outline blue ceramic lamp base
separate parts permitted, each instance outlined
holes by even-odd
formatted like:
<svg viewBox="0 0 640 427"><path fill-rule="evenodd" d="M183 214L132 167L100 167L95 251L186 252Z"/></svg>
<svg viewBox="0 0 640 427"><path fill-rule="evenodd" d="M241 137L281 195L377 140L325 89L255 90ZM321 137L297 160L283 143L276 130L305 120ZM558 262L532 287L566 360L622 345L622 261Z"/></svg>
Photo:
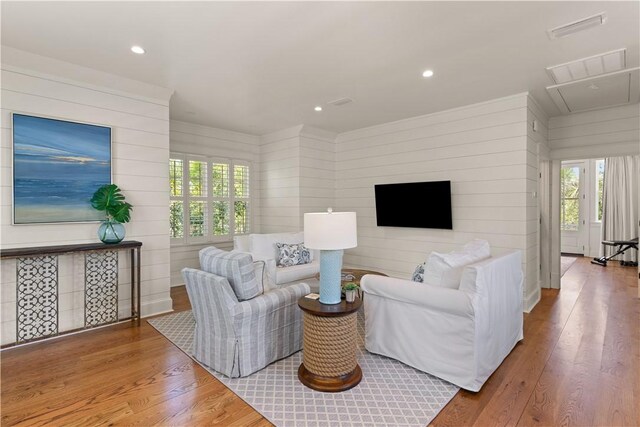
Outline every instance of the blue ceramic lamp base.
<svg viewBox="0 0 640 427"><path fill-rule="evenodd" d="M320 296L319 301L323 304L338 304L341 300L341 273L343 250L320 250Z"/></svg>

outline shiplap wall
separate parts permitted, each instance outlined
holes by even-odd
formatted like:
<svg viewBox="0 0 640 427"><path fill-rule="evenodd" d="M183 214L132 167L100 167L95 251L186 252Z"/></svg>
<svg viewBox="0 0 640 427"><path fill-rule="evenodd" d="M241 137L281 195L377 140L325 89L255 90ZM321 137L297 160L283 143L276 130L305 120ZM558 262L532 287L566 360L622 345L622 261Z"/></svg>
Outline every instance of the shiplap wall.
<svg viewBox="0 0 640 427"><path fill-rule="evenodd" d="M302 230L304 222L303 213L314 212L323 212L333 206L335 198L335 143L336 135L305 126L300 136L300 169L299 186L300 204L299 219Z"/></svg>
<svg viewBox="0 0 640 427"><path fill-rule="evenodd" d="M431 251L452 251L473 238L487 239L494 255L517 249L523 251L523 269L528 273L526 288L529 292L538 283L528 283L533 276L530 256L535 239L537 205L530 192L537 191L537 165L529 152L527 135L528 99L527 93L359 130L338 135L336 151L336 207L340 210L358 212L358 247L345 252L344 264L382 271L394 276L409 278L417 264L423 262ZM453 230L409 229L376 226L374 184L434 180L452 180ZM429 194L418 194L397 209L422 209L429 201Z"/></svg>
<svg viewBox="0 0 640 427"><path fill-rule="evenodd" d="M636 154L640 153L640 104L628 105L556 117L552 117L549 121L549 142L552 159L568 160L609 157Z"/></svg>
<svg viewBox="0 0 640 427"><path fill-rule="evenodd" d="M540 300L540 287L549 287L550 280L548 271L550 267L548 253L544 253L546 257L542 260L541 245L546 246L550 245L550 238L547 230L542 229L542 217L546 217L545 226L548 226L548 210L550 205L549 188L540 188L541 172L549 169L540 167L540 162L549 161L550 150L548 146L548 116L530 94L527 98L527 191L531 196L527 201L527 243L525 252L527 263L527 276L525 294L525 310L529 311ZM548 187L551 181L547 179L543 181ZM543 270L542 266L543 262L547 263ZM546 209L543 216L542 211L546 205ZM534 120L536 124L536 130L534 130ZM541 274L544 269L544 278Z"/></svg>
<svg viewBox="0 0 640 427"><path fill-rule="evenodd" d="M269 233L301 230L303 226L300 217L300 134L302 125L265 135L260 138L260 170L259 174L260 210L258 217L259 229L264 233Z"/></svg>
<svg viewBox="0 0 640 427"><path fill-rule="evenodd" d="M260 156L261 171L260 180L261 201L260 224L261 230L266 233L303 230L303 214L309 212L324 211L334 203L335 146L336 134L304 125L300 125L261 137Z"/></svg>
<svg viewBox="0 0 640 427"><path fill-rule="evenodd" d="M260 211L258 218L260 230L264 233L277 233L285 231L301 231L303 224L300 215L300 190L301 174L300 167L301 157L300 136L303 126L301 125L262 136L260 140L260 173L259 177L260 199Z"/></svg>
<svg viewBox="0 0 640 427"><path fill-rule="evenodd" d="M154 98L135 92L127 92L111 87L97 86L89 81L95 71L3 47L2 57L1 126L1 211L0 226L2 237L1 248L97 242L97 223L12 226L11 165L12 153L10 112L16 112L112 126L112 148L113 182L121 187L128 201L133 204L132 221L126 225L127 239L142 241L141 275L142 316L172 310L172 304L169 292L169 256L168 207L169 192L167 187L169 148L169 91L161 90L166 95ZM83 256L60 256L59 267L60 297L59 301L60 331L83 327L84 298L82 285L84 272ZM15 260L2 261L2 345L15 341L16 317ZM120 253L119 293L123 315L128 315L130 294L129 290L128 255ZM135 87L134 83L112 75L109 81L128 87ZM88 80L76 80L69 77L82 76ZM141 88L149 89L148 85L140 83ZM50 74L45 74L40 70L49 70Z"/></svg>
<svg viewBox="0 0 640 427"><path fill-rule="evenodd" d="M256 136L209 127L178 121L170 121L170 146L171 152L240 160L250 161L250 181L251 201L250 208L253 221L251 225L252 232L259 232L259 225L260 200L258 188L259 166L259 138ZM233 241L217 241L213 243L199 244L193 245L171 244L171 286L183 285L181 270L186 267L199 268L198 251L203 248L212 244L221 249L228 250L233 249Z"/></svg>

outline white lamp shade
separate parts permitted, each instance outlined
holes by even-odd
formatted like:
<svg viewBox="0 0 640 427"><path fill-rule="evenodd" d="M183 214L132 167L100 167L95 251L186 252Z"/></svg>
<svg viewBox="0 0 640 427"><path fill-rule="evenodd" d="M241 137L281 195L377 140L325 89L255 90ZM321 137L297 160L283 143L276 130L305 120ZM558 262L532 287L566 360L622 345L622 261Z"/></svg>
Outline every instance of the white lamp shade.
<svg viewBox="0 0 640 427"><path fill-rule="evenodd" d="M353 248L357 246L357 233L356 212L325 212L321 213L304 213L304 245L309 248L323 250L335 250Z"/></svg>

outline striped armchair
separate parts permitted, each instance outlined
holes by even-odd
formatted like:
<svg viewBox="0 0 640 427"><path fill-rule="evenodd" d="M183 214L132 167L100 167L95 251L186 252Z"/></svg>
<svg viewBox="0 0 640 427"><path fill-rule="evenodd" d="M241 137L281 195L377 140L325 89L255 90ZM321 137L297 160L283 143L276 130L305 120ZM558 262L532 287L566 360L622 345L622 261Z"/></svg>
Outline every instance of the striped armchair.
<svg viewBox="0 0 640 427"><path fill-rule="evenodd" d="M297 304L298 299L310 292L310 287L303 282L276 289L243 301L239 300L238 293L235 289L242 285L236 280L233 287L227 277L201 270L186 268L182 270L196 323L194 335L194 357L203 364L229 377L245 377L273 363L302 349L302 314ZM229 273L233 281L234 273L247 272L245 256L252 265L251 255L226 253L229 260L223 271ZM211 267L201 253L201 267Z"/></svg>

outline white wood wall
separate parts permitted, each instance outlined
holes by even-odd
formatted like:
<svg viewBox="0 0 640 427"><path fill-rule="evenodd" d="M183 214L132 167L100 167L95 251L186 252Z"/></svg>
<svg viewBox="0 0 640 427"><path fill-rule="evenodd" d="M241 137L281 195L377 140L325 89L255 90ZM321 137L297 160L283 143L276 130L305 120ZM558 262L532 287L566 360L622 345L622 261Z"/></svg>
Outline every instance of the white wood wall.
<svg viewBox="0 0 640 427"><path fill-rule="evenodd" d="M289 231L299 231L303 229L303 214L309 212L326 211L334 202L335 144L335 134L307 126L301 125L261 137L260 155L261 169L260 182L261 202L260 223L261 231L267 233Z"/></svg>
<svg viewBox="0 0 640 427"><path fill-rule="evenodd" d="M251 226L253 232L258 232L260 207L259 184L260 169L258 137L251 135L204 126L172 120L170 124L170 150L174 152L222 158L238 159L250 162L251 198L250 209L254 220ZM198 251L204 247L212 245L210 243L191 245L177 244L171 244L171 285L176 286L184 284L181 274L181 270L186 267L199 268ZM217 247L226 250L233 249L233 241L212 243Z"/></svg>
<svg viewBox="0 0 640 427"><path fill-rule="evenodd" d="M300 176L299 180L300 198L300 229L303 228L304 221L303 214L310 212L324 212L330 207L334 207L335 195L335 153L336 145L335 141L336 135L305 126L300 136Z"/></svg>
<svg viewBox="0 0 640 427"><path fill-rule="evenodd" d="M545 168L540 162L548 162L550 150L548 146L548 118L546 114L533 97L529 95L527 99L527 185L528 193L532 196L528 199L527 220L527 247L525 251L527 263L527 276L525 294L525 311L530 311L540 299L540 287L550 287L550 259L548 249L542 251L542 247L550 248L550 237L548 231L548 223L550 204L550 180L548 175L542 182L546 185L545 189L541 185L542 172L548 173L548 164ZM534 120L536 124L536 130L534 130Z"/></svg>
<svg viewBox="0 0 640 427"><path fill-rule="evenodd" d="M517 249L523 251L523 268L527 273L526 290L534 289L538 283L529 283L537 266L531 267L536 239L538 207L531 193L537 190L537 159L527 148L533 149L527 138L528 97L526 93L483 103L340 134L337 139L336 166L336 206L341 210L355 210L358 215L358 248L346 251L345 264L382 271L395 276L409 278L417 264L423 262L431 251L452 251L473 238L487 239L494 255ZM433 180L452 180L453 230L408 229L376 226L374 184ZM429 203L429 194L421 194L398 209L423 209L423 205Z"/></svg>
<svg viewBox="0 0 640 427"><path fill-rule="evenodd" d="M258 216L259 229L264 233L269 233L301 230L303 226L300 217L300 133L303 126L297 126L260 137L260 172L259 179L260 203L261 209Z"/></svg>
<svg viewBox="0 0 640 427"><path fill-rule="evenodd" d="M2 236L1 248L97 242L97 223L12 226L11 165L12 153L10 112L16 112L112 126L113 152L113 182L121 187L128 201L134 206L131 223L126 224L127 240L143 241L141 267L142 314L145 316L171 310L171 300L169 294L169 256L168 207L169 193L167 186L169 149L169 90L164 97L148 97L148 85L140 83L147 93L125 92L108 87L98 86L88 81L94 72L80 67L10 49L3 48L0 130L1 136L0 228ZM83 256L61 256L59 265L60 293L59 306L61 331L83 326ZM15 341L16 292L15 287L15 260L2 261L1 285L2 289L2 345ZM119 294L123 309L121 313L127 316L130 297L129 286L128 257L122 252L120 258ZM111 75L111 81L127 87L134 87L133 82ZM36 68L54 71L64 70L65 74L44 74ZM87 80L73 80L69 75L83 75ZM24 64L37 65L35 69Z"/></svg>
<svg viewBox="0 0 640 427"><path fill-rule="evenodd" d="M561 160L571 160L609 157L636 154L640 153L640 104L628 105L563 116L553 117L549 120L549 143L551 150L551 158Z"/></svg>

